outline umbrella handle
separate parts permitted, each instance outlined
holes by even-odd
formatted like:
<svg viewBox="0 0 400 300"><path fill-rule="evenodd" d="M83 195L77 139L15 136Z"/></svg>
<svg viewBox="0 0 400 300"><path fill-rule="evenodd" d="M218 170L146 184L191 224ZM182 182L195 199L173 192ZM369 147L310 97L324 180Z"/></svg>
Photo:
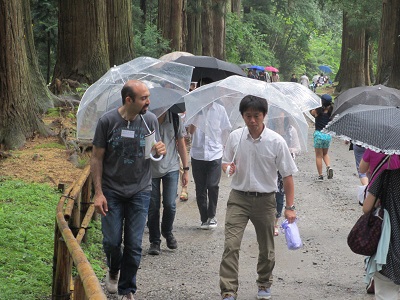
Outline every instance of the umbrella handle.
<svg viewBox="0 0 400 300"><path fill-rule="evenodd" d="M228 179L230 176L230 171L231 167L232 166L228 165L225 172L226 172Z"/></svg>
<svg viewBox="0 0 400 300"><path fill-rule="evenodd" d="M151 154L150 152L150 159L152 159L154 161L161 161L159 160L163 159L163 155L161 155L157 158L154 157L152 152Z"/></svg>

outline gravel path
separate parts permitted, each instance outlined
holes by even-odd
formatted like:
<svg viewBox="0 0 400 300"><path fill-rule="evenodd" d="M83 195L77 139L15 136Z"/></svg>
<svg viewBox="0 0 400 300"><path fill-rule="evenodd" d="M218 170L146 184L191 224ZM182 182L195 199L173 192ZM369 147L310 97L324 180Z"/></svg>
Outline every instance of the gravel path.
<svg viewBox="0 0 400 300"><path fill-rule="evenodd" d="M274 270L274 283L272 287L272 300L299 299L374 299L374 297L366 294L363 279L363 257L352 253L346 243L347 234L361 213L361 209L355 199L356 189L359 181L355 174L355 164L353 154L341 140L334 139L330 150L331 164L334 169L334 179L321 182L314 182L317 173L312 145L312 128L309 132L309 151L297 157L296 161L299 171L295 176L295 201L299 219L298 225L304 245L302 249L294 251L287 250L284 235L280 234L276 239L276 266ZM165 240L161 245L162 253L158 256L146 255L149 244L146 230L143 241L143 257L137 279L138 285L136 300L152 299L171 300L219 299L219 264L223 250L224 234L224 223L226 204L230 189L230 179L223 175L220 184L220 196L217 216L219 224L215 230L207 231L198 229L199 224L199 215L194 195L194 184L192 179L189 186L189 200L185 202L178 202L174 232L179 244L178 250L173 251L166 248ZM256 267L258 248L253 225L249 223L243 239L240 256L240 285L238 295L238 300L256 299ZM113 294L108 299L118 299Z"/></svg>

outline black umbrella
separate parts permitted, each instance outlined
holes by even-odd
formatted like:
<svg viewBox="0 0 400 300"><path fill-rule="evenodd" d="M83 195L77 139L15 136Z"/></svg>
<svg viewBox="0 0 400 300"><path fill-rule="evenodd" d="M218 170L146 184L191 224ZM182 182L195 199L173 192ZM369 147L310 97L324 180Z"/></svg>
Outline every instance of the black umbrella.
<svg viewBox="0 0 400 300"><path fill-rule="evenodd" d="M350 140L354 143L363 147L368 148L376 152L382 152L386 154L400 154L400 108L387 106L363 105L357 105L348 109L341 114L337 114L334 118L322 131L346 140Z"/></svg>
<svg viewBox="0 0 400 300"><path fill-rule="evenodd" d="M221 80L226 78L232 75L236 75L247 76L243 71L238 65L221 60L213 57L207 56L182 56L178 58L173 62L180 63L196 67L193 71L192 77L192 81L198 82L202 78L209 78L215 81Z"/></svg>
<svg viewBox="0 0 400 300"><path fill-rule="evenodd" d="M369 105L392 106L400 106L400 90L392 88L387 87L382 85L378 85L374 86L369 86L357 87L349 89L339 95L335 100L332 115L339 114L351 107L355 105L362 104Z"/></svg>

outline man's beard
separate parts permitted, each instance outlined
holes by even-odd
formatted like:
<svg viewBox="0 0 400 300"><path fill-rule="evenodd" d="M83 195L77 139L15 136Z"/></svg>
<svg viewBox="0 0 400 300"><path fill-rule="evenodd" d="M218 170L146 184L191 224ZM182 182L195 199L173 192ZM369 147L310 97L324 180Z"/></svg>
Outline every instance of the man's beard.
<svg viewBox="0 0 400 300"><path fill-rule="evenodd" d="M148 106L149 105L145 105L140 112L140 114L144 115L147 111L148 109L147 110Z"/></svg>

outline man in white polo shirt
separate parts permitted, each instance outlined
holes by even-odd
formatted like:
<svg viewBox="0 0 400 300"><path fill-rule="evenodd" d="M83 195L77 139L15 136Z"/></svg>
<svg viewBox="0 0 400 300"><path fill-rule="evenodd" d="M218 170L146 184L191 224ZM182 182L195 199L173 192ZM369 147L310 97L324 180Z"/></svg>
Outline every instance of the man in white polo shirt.
<svg viewBox="0 0 400 300"><path fill-rule="evenodd" d="M294 203L294 185L292 174L298 171L286 143L282 136L267 128L263 123L268 110L267 100L254 96L247 96L242 99L239 108L240 112L245 122L246 127L235 130L230 135L225 147L222 163L223 172L228 172L232 176L231 191L228 199L225 224L225 240L224 251L220 267L220 286L222 298L226 300L235 300L238 288L239 252L244 231L249 220L254 224L259 246L259 254L257 268L258 277L256 281L258 286L257 299L271 299L272 272L275 264L274 239L274 225L276 209L275 193L277 189L277 170L282 175L286 199L285 216L291 224L296 218ZM237 154L233 156L237 148Z"/></svg>

